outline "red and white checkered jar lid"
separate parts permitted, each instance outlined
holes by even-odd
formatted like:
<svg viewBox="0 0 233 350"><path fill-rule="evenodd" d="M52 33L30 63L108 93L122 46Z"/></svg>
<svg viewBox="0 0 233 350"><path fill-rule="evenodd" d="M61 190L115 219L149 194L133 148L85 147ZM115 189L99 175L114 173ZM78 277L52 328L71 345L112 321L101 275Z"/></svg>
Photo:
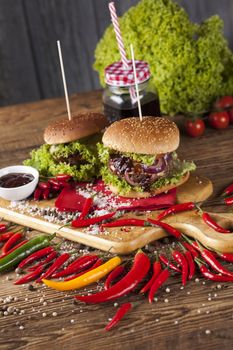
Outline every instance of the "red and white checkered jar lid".
<svg viewBox="0 0 233 350"><path fill-rule="evenodd" d="M128 68L125 68L122 62L121 61L113 63L105 68L105 81L108 85L125 87L133 85L135 85L135 84L132 61L128 59ZM136 71L137 75L138 82L139 84L144 82L149 79L151 75L148 63L144 61L135 60Z"/></svg>

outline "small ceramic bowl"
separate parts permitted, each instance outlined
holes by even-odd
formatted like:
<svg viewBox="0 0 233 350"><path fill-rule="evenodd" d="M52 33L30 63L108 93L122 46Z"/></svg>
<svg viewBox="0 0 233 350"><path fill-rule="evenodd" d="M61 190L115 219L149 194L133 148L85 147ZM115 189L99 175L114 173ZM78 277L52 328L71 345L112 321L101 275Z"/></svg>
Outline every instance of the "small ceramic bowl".
<svg viewBox="0 0 233 350"><path fill-rule="evenodd" d="M39 180L39 173L35 168L28 166L24 166L20 165L18 166L11 166L0 169L0 177L11 173L25 173L33 175L34 179L32 181L25 185L18 187L10 188L0 187L0 197L10 201L16 200L14 201L23 200L29 197L34 191L36 187Z"/></svg>

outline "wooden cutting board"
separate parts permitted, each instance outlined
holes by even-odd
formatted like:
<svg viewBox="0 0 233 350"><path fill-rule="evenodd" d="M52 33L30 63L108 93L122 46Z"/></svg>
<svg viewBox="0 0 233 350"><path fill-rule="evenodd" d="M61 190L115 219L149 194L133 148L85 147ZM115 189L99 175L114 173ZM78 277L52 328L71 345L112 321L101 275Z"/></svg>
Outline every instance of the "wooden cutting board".
<svg viewBox="0 0 233 350"><path fill-rule="evenodd" d="M75 229L61 226L45 220L44 218L30 215L9 207L10 203L0 198L0 216L6 220L44 232L49 233L57 232L57 235L92 247L118 254L126 254L136 250L155 240L159 239L167 235L165 231L159 228L151 227L136 228L132 227L126 229L122 228L113 228L106 231L95 234L91 234L82 229ZM197 239L204 244L219 251L229 252L233 252L233 234L224 235L216 232L205 224L196 212L192 211L187 213L181 213L168 218L165 221L169 223L186 234ZM178 188L177 195L177 202L183 202L192 201L201 202L209 198L213 191L212 183L207 178L203 178L192 174L188 182ZM221 225L233 228L233 214L213 214L212 215ZM54 207L54 200L49 201L42 201L38 204L42 207ZM156 217L160 211L154 211L147 214L147 217ZM124 217L136 217L128 212ZM39 205L32 201L28 205ZM147 218L144 215L139 218Z"/></svg>

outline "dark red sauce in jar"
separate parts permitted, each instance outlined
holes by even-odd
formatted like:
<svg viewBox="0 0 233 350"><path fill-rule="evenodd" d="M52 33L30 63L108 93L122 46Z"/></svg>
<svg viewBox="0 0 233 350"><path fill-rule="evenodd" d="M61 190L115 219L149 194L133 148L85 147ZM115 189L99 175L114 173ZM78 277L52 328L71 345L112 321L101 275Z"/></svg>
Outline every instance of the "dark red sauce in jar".
<svg viewBox="0 0 233 350"><path fill-rule="evenodd" d="M106 87L103 94L103 101L104 113L110 122L111 123L124 118L134 117L139 116L138 105L134 75L132 64L132 61L128 61L128 67L125 67L122 62L115 62L107 67L105 69L105 77ZM160 116L160 106L159 97L155 90L151 90L149 82L151 74L148 63L143 61L135 60L137 79L142 116L152 116L156 117Z"/></svg>
<svg viewBox="0 0 233 350"><path fill-rule="evenodd" d="M136 101L133 105L129 97L127 100L125 97L119 96L117 101L115 101L105 92L103 104L104 108L104 114L108 119L111 123L117 120L131 117L135 117L139 116L138 106ZM156 94L151 92L149 92L143 95L141 99L141 104L142 116L156 116L156 117L160 116L160 106L158 98Z"/></svg>
<svg viewBox="0 0 233 350"><path fill-rule="evenodd" d="M0 177L0 187L7 188L11 188L20 187L25 185L29 183L34 180L34 176L32 174L24 173L10 173Z"/></svg>

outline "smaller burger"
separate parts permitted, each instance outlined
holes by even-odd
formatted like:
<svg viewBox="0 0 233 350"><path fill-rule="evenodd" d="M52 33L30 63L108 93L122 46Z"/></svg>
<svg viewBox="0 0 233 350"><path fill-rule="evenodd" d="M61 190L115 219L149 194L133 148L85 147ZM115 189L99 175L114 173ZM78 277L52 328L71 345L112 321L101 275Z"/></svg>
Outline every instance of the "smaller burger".
<svg viewBox="0 0 233 350"><path fill-rule="evenodd" d="M132 198L149 197L167 191L184 183L188 179L190 171L195 170L194 163L179 160L176 151L179 145L179 131L175 123L167 119L159 117L143 117L142 121L138 118L134 118L123 119L114 123L107 128L103 136L103 144L98 145L100 159L103 165L101 169L101 174L103 179L113 193Z"/></svg>
<svg viewBox="0 0 233 350"><path fill-rule="evenodd" d="M107 120L102 114L94 113L78 114L70 120L67 118L61 119L50 124L44 131L44 139L46 143L44 144L38 149L31 152L31 158L25 161L24 164L35 167L43 176L54 176L58 174L68 174L78 181L89 181L96 175L98 168L98 160L96 144L102 138L101 130L107 126Z"/></svg>

